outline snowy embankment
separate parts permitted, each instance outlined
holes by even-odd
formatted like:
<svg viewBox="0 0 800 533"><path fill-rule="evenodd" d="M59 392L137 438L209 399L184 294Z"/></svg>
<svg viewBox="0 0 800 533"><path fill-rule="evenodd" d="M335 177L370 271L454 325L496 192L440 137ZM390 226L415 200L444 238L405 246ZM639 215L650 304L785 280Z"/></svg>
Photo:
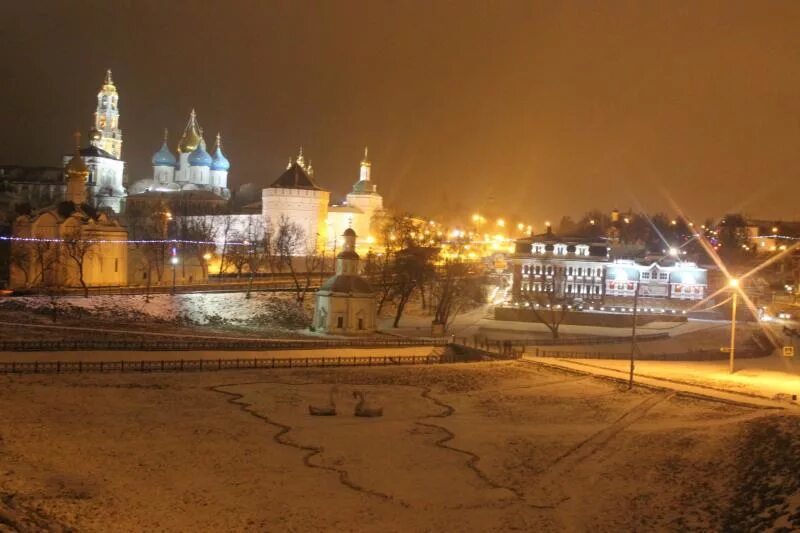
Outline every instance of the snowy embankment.
<svg viewBox="0 0 800 533"><path fill-rule="evenodd" d="M59 318L72 319L84 319L88 318L119 323L152 323L191 326L250 327L293 330L308 327L310 312L292 298L265 293L253 293L250 299L245 298L244 293L230 293L218 294L196 293L172 295L151 295L148 302L144 295L94 295L87 298L77 296L71 297L59 297L55 301L43 296L0 299L0 310L23 311L51 315L54 304Z"/></svg>

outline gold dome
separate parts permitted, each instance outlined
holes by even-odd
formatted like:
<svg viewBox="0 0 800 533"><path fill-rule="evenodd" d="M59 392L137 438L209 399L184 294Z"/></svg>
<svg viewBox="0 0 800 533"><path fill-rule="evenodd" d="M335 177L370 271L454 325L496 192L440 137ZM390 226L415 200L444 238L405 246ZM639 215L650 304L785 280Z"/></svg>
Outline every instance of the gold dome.
<svg viewBox="0 0 800 533"><path fill-rule="evenodd" d="M73 156L66 165L66 173L70 176L76 175L81 176L84 178L89 176L89 170L80 154L80 133L76 131L75 136L76 143L75 152Z"/></svg>
<svg viewBox="0 0 800 533"><path fill-rule="evenodd" d="M197 123L195 110L192 109L189 120L178 145L178 152L183 153L190 153L198 147L202 139L200 129Z"/></svg>
<svg viewBox="0 0 800 533"><path fill-rule="evenodd" d="M88 136L90 141L98 141L102 140L102 133L98 130L94 128L92 128L89 132Z"/></svg>

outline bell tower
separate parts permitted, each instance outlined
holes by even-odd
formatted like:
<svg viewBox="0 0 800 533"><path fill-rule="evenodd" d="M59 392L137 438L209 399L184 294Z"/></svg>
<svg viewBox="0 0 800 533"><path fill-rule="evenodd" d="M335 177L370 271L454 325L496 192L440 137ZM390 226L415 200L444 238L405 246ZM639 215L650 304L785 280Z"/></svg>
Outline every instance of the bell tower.
<svg viewBox="0 0 800 533"><path fill-rule="evenodd" d="M121 159L122 133L119 127L119 111L118 104L119 96L116 87L113 82L111 70L107 70L104 82L97 96L97 107L94 116L94 129L89 135L96 140L98 147L110 153L117 159Z"/></svg>

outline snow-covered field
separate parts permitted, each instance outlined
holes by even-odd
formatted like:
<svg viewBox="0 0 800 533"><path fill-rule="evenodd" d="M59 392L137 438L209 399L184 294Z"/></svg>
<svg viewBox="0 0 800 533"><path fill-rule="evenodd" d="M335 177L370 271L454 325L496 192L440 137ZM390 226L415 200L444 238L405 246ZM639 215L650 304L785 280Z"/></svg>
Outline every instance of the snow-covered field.
<svg viewBox="0 0 800 533"><path fill-rule="evenodd" d="M165 294L151 295L148 303L144 295L93 295L87 298L77 296L61 297L56 300L57 312L60 320L73 320L90 319L106 321L110 323L142 323L224 327L247 327L297 329L307 327L309 320L309 309L293 301L293 295L256 292L248 300L243 293L204 293L169 295ZM51 300L46 297L18 297L0 299L0 310L29 312L49 316L52 312Z"/></svg>
<svg viewBox="0 0 800 533"><path fill-rule="evenodd" d="M0 377L0 524L14 522L35 531L59 525L85 531L551 531L755 530L800 528L800 423L782 411L748 408L644 389L627 392L607 381L518 362L406 368L354 368L225 373ZM384 407L384 417L369 419L353 417L353 390L365 390L371 404ZM308 404L325 405L334 383L338 417L309 417Z"/></svg>

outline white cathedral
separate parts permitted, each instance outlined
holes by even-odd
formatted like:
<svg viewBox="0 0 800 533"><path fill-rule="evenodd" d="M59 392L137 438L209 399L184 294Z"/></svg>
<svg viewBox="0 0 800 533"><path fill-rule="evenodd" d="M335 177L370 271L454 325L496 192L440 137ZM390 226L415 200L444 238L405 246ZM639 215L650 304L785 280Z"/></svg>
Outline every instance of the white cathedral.
<svg viewBox="0 0 800 533"><path fill-rule="evenodd" d="M196 113L193 109L177 147L177 158L169 148L166 130L161 148L152 156L153 178L140 180L131 186L131 193L136 194L147 191L163 191L208 190L225 199L231 196L228 186L228 174L230 167L230 162L222 152L221 135L217 134L213 155L208 152L202 129L199 125Z"/></svg>

